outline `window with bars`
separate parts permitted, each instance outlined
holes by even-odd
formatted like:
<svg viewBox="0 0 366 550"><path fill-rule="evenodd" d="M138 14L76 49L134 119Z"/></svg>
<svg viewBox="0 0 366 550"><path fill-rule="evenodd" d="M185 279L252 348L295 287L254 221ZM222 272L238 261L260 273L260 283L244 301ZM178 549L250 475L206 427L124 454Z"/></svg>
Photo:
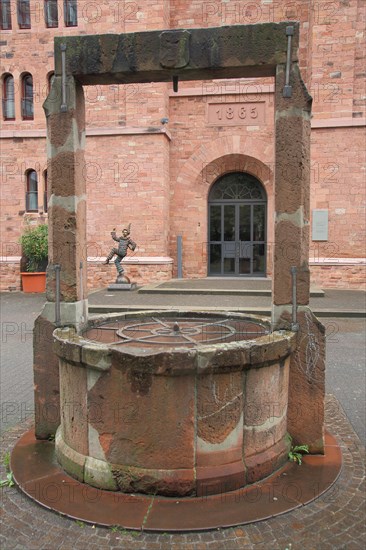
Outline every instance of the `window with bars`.
<svg viewBox="0 0 366 550"><path fill-rule="evenodd" d="M25 74L27 75L23 75L21 85L22 96L21 99L21 111L23 120L31 120L34 118L33 99L33 77L29 74Z"/></svg>
<svg viewBox="0 0 366 550"><path fill-rule="evenodd" d="M54 28L58 27L58 7L57 0L44 0L44 9L45 23L48 28Z"/></svg>
<svg viewBox="0 0 366 550"><path fill-rule="evenodd" d="M17 12L18 22L19 28L23 29L27 29L31 28L30 7L30 0L17 0Z"/></svg>
<svg viewBox="0 0 366 550"><path fill-rule="evenodd" d="M72 27L77 26L78 22L77 17L77 0L64 0L64 20L65 26L70 27Z"/></svg>
<svg viewBox="0 0 366 550"><path fill-rule="evenodd" d="M11 11L10 0L1 0L0 3L0 26L1 30L11 30L12 28L11 15Z"/></svg>
<svg viewBox="0 0 366 550"><path fill-rule="evenodd" d="M12 75L8 74L3 77L3 100L2 98L3 116L4 120L14 120L15 118L14 90L14 79Z"/></svg>
<svg viewBox="0 0 366 550"><path fill-rule="evenodd" d="M38 178L37 174L35 170L28 170L26 173L26 211L31 212L38 211Z"/></svg>

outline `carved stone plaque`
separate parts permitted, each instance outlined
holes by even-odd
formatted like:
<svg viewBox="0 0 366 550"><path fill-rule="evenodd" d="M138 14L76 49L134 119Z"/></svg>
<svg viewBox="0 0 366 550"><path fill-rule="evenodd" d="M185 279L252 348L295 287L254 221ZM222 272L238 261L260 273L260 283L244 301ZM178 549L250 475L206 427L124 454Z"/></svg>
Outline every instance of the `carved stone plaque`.
<svg viewBox="0 0 366 550"><path fill-rule="evenodd" d="M171 31L165 31L160 34L160 63L162 67L170 69L176 68L176 69L185 67L189 62L190 55L189 52L189 47L190 33L185 30L173 30Z"/></svg>
<svg viewBox="0 0 366 550"><path fill-rule="evenodd" d="M255 102L251 103L247 102L239 102L237 103L232 102L228 103L212 103L208 104L207 113L207 123L210 125L220 126L231 125L261 125L265 123L265 102Z"/></svg>

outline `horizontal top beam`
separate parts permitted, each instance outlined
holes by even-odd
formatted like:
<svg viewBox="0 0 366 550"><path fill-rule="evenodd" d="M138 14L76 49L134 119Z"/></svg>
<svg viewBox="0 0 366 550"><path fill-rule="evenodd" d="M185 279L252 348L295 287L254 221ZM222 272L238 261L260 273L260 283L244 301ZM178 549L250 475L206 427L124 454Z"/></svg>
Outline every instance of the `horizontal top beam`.
<svg viewBox="0 0 366 550"><path fill-rule="evenodd" d="M100 84L150 82L164 82L172 80L172 76L178 76L180 80L203 80L221 78L228 78L274 76L276 65L286 63L287 40L286 27L293 26L292 47L292 61L298 61L297 53L299 41L299 22L282 22L193 29L174 29L122 34L89 35L60 37L55 37L55 73L60 77L62 69L61 44L66 46L66 74L73 76L83 84Z"/></svg>

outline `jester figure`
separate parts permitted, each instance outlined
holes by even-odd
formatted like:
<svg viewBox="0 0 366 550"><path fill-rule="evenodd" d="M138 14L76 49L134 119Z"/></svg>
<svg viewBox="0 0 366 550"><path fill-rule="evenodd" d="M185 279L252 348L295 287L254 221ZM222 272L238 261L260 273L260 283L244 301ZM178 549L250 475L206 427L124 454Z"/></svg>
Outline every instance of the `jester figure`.
<svg viewBox="0 0 366 550"><path fill-rule="evenodd" d="M123 274L124 270L121 264L121 262L127 253L128 249L134 251L136 247L136 243L130 238L130 230L131 224L129 224L128 227L122 230L122 236L118 237L116 236L115 227L111 233L113 240L119 243L118 248L112 248L105 261L104 264L108 264L112 259L115 254L116 258L114 261L119 277Z"/></svg>

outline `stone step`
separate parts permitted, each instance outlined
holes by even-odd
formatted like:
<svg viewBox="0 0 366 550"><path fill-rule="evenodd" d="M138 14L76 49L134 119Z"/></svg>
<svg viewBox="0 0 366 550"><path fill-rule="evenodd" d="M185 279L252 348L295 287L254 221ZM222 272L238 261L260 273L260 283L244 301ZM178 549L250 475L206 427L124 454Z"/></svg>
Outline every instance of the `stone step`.
<svg viewBox="0 0 366 550"><path fill-rule="evenodd" d="M272 281L269 279L243 279L231 279L221 279L207 278L205 279L176 279L166 282L146 285L137 291L141 294L154 294L167 295L171 294L210 295L219 295L223 296L227 295L250 296L271 296L271 287ZM311 287L310 292L310 297L324 297L324 292L322 289Z"/></svg>

